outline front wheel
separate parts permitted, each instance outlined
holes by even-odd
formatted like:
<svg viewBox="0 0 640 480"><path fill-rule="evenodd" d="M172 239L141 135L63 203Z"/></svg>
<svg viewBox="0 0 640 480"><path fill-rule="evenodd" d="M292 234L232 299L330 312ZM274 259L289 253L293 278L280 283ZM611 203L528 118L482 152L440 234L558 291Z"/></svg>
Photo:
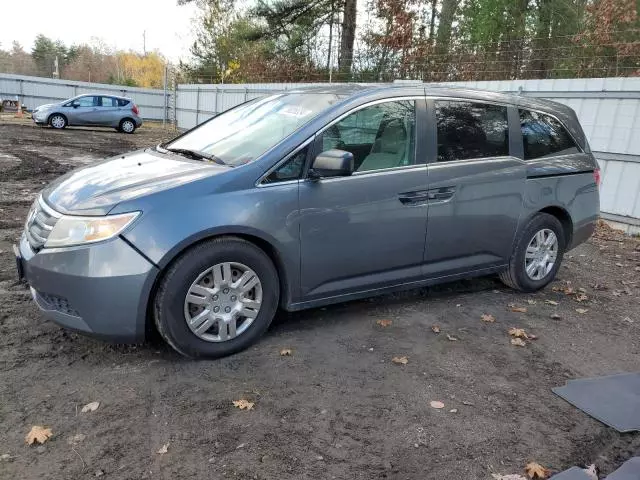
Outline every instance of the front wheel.
<svg viewBox="0 0 640 480"><path fill-rule="evenodd" d="M66 128L67 124L67 120L65 116L60 114L54 114L49 118L49 122L50 126L56 129L62 129Z"/></svg>
<svg viewBox="0 0 640 480"><path fill-rule="evenodd" d="M508 286L524 292L532 292L541 289L553 280L560 266L566 246L563 226L557 218L549 214L539 213L532 218L519 235L514 250L510 259L508 269L500 274L501 280Z"/></svg>
<svg viewBox="0 0 640 480"><path fill-rule="evenodd" d="M215 358L231 354L246 348L256 341L267 329L275 314L279 299L279 280L277 272L269 257L254 244L235 237L221 237L200 244L184 253L168 270L159 287L155 300L155 324L161 336L177 351L185 356Z"/></svg>

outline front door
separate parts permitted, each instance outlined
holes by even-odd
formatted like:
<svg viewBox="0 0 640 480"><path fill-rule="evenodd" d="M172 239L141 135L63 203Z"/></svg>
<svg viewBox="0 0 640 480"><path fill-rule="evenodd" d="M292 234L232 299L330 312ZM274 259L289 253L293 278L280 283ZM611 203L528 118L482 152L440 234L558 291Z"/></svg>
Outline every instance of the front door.
<svg viewBox="0 0 640 480"><path fill-rule="evenodd" d="M99 107L99 101L100 97L96 96L84 96L78 98L72 102L72 107L68 117L70 125L90 125L94 123L94 119Z"/></svg>
<svg viewBox="0 0 640 480"><path fill-rule="evenodd" d="M424 247L427 212L426 194L427 180L426 155L421 141L416 142L416 132L424 128L425 103L422 97L397 100L390 100L361 107L325 129L316 137L316 152L334 149L350 151L354 155L356 172L351 176L300 182L301 291L304 301L374 289L398 283L409 283L420 278Z"/></svg>
<svg viewBox="0 0 640 480"><path fill-rule="evenodd" d="M519 217L522 209L526 178L526 170L523 161L511 155L517 148L520 132L519 125L508 121L509 115L517 117L517 111L501 105L455 100L429 100L429 114L437 126L437 139L430 143L438 150L432 153L435 161L428 164L429 192L429 207L424 272L427 277L436 277L483 269L506 264L511 253Z"/></svg>

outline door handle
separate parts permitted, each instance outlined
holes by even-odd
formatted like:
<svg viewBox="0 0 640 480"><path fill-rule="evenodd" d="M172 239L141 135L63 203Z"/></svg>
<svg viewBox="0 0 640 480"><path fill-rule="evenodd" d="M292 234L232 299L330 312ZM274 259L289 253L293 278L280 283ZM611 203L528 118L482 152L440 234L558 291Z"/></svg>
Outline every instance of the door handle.
<svg viewBox="0 0 640 480"><path fill-rule="evenodd" d="M456 189L455 187L440 187L442 188L431 189L427 191L428 200L433 201L440 201L447 200L453 197L455 193Z"/></svg>
<svg viewBox="0 0 640 480"><path fill-rule="evenodd" d="M405 205L418 205L426 203L429 199L427 190L418 191L406 192L398 194L399 201Z"/></svg>

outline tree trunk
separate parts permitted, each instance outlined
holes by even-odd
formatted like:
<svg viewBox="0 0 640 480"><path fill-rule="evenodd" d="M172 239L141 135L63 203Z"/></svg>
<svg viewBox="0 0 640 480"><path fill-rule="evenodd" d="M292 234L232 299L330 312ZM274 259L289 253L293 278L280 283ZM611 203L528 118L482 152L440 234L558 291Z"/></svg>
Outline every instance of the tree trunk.
<svg viewBox="0 0 640 480"><path fill-rule="evenodd" d="M350 73L353 61L353 54L355 37L357 6L357 0L344 0L344 7L340 51L339 66L340 73Z"/></svg>
<svg viewBox="0 0 640 480"><path fill-rule="evenodd" d="M435 31L435 19L437 11L437 0L431 0L431 10L429 30L429 44L433 46Z"/></svg>
<svg viewBox="0 0 640 480"><path fill-rule="evenodd" d="M443 0L438 27L436 42L437 50L439 54L444 54L448 53L451 37L452 25L458 5L459 0Z"/></svg>
<svg viewBox="0 0 640 480"><path fill-rule="evenodd" d="M550 39L552 20L552 14L553 0L541 0L539 6L537 23L533 45L532 59L529 69L529 77L543 79L549 77L550 59L549 53L550 43Z"/></svg>

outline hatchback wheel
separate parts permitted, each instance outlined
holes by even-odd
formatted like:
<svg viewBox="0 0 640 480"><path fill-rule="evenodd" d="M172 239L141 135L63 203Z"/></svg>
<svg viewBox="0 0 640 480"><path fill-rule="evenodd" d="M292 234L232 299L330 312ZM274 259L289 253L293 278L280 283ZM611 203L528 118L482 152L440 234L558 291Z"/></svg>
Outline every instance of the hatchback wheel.
<svg viewBox="0 0 640 480"><path fill-rule="evenodd" d="M260 249L251 243L235 237L223 237L202 243L184 253L168 270L158 289L155 300L155 323L160 334L177 352L190 357L208 357L213 358L231 354L246 348L257 340L267 329L275 315L279 298L279 281L276 269L267 255Z"/></svg>
<svg viewBox="0 0 640 480"><path fill-rule="evenodd" d="M67 125L67 120L65 116L60 114L54 114L49 118L49 122L50 126L56 129L64 129Z"/></svg>
<svg viewBox="0 0 640 480"><path fill-rule="evenodd" d="M566 247L563 226L557 218L549 214L539 213L532 218L522 231L518 238L509 263L509 268L500 274L501 280L507 285L515 289L527 292L531 292L541 289L553 280L558 270Z"/></svg>
<svg viewBox="0 0 640 480"><path fill-rule="evenodd" d="M133 134L136 128L134 121L130 119L124 119L120 122L119 129L122 133Z"/></svg>

